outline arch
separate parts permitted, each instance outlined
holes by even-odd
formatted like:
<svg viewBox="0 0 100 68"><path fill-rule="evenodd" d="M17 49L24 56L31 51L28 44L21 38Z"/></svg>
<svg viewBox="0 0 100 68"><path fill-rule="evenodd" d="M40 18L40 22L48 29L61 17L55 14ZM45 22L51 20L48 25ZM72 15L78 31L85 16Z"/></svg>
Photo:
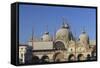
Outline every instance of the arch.
<svg viewBox="0 0 100 68"><path fill-rule="evenodd" d="M68 58L68 61L75 61L75 55L74 54L70 54Z"/></svg>
<svg viewBox="0 0 100 68"><path fill-rule="evenodd" d="M63 42L61 41L56 41L54 44L53 48L57 50L64 50L65 48L65 46Z"/></svg>
<svg viewBox="0 0 100 68"><path fill-rule="evenodd" d="M93 50L91 53L92 57L96 57L96 51Z"/></svg>
<svg viewBox="0 0 100 68"><path fill-rule="evenodd" d="M32 59L32 63L39 63L39 59L40 60L38 56L33 56Z"/></svg>
<svg viewBox="0 0 100 68"><path fill-rule="evenodd" d="M97 52L93 50L91 53L92 57L91 55L92 60L95 60L97 58L96 53Z"/></svg>
<svg viewBox="0 0 100 68"><path fill-rule="evenodd" d="M91 58L90 54L87 54L87 58L85 59L90 60L91 60Z"/></svg>
<svg viewBox="0 0 100 68"><path fill-rule="evenodd" d="M64 54L60 52L56 52L58 53L55 53L53 57L55 63L56 62L60 62L64 61Z"/></svg>
<svg viewBox="0 0 100 68"><path fill-rule="evenodd" d="M21 64L23 61L23 59L19 58L19 63Z"/></svg>
<svg viewBox="0 0 100 68"><path fill-rule="evenodd" d="M47 55L43 55L41 59L42 62L44 63L49 62L49 57Z"/></svg>
<svg viewBox="0 0 100 68"><path fill-rule="evenodd" d="M84 59L84 55L82 54L78 54L77 58L78 60L79 61L85 60Z"/></svg>

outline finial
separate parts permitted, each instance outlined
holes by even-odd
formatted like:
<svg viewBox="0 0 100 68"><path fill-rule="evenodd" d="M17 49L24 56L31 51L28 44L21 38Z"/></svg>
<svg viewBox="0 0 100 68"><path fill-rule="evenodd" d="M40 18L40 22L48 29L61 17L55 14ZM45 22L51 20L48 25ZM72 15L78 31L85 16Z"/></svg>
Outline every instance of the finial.
<svg viewBox="0 0 100 68"><path fill-rule="evenodd" d="M46 31L48 31L48 25L46 25Z"/></svg>
<svg viewBox="0 0 100 68"><path fill-rule="evenodd" d="M46 29L45 34L46 34L50 33L48 31L48 25L46 25L46 27L45 31Z"/></svg>
<svg viewBox="0 0 100 68"><path fill-rule="evenodd" d="M34 49L33 43L34 41L34 30L32 26L32 45Z"/></svg>
<svg viewBox="0 0 100 68"><path fill-rule="evenodd" d="M32 26L32 42L33 40L34 34L34 30Z"/></svg>
<svg viewBox="0 0 100 68"><path fill-rule="evenodd" d="M65 18L63 16L63 26L65 23Z"/></svg>
<svg viewBox="0 0 100 68"><path fill-rule="evenodd" d="M69 26L67 22L66 22L64 17L63 16L63 21L62 28L69 28Z"/></svg>
<svg viewBox="0 0 100 68"><path fill-rule="evenodd" d="M45 32L44 34L49 34L49 32Z"/></svg>
<svg viewBox="0 0 100 68"><path fill-rule="evenodd" d="M82 33L86 33L85 30L85 26L84 28L83 26Z"/></svg>

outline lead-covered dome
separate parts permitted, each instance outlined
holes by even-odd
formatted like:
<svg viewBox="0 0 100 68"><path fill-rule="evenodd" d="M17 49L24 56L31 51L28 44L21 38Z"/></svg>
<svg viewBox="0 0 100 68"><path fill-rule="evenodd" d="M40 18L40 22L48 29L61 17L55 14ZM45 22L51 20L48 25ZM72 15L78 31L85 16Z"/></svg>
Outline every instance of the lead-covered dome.
<svg viewBox="0 0 100 68"><path fill-rule="evenodd" d="M69 41L70 39L70 34L69 25L67 24L63 24L61 28L56 32L56 39L59 40Z"/></svg>
<svg viewBox="0 0 100 68"><path fill-rule="evenodd" d="M88 34L84 31L82 31L82 33L79 37L81 43L85 43L88 44L89 42L89 38Z"/></svg>
<svg viewBox="0 0 100 68"><path fill-rule="evenodd" d="M51 35L50 37L49 32L45 32L42 37L42 40L45 41L51 41Z"/></svg>

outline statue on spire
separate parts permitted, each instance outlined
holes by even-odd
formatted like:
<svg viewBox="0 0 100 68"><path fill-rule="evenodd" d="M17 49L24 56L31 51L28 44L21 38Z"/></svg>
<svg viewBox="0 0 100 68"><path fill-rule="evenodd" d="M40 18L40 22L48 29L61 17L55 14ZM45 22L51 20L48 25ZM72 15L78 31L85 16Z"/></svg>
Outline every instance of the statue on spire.
<svg viewBox="0 0 100 68"><path fill-rule="evenodd" d="M69 29L69 26L64 17L63 18L62 28L66 28Z"/></svg>
<svg viewBox="0 0 100 68"><path fill-rule="evenodd" d="M86 33L85 28L83 26L82 33Z"/></svg>

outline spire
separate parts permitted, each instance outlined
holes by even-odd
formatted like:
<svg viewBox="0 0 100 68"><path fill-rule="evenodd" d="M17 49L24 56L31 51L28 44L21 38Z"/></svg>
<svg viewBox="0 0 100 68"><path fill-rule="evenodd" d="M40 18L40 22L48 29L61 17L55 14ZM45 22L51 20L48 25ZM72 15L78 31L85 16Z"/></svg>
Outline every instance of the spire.
<svg viewBox="0 0 100 68"><path fill-rule="evenodd" d="M63 18L62 28L67 28L68 30L69 26L64 17Z"/></svg>
<svg viewBox="0 0 100 68"><path fill-rule="evenodd" d="M82 32L82 33L86 33L85 28L86 27L83 27Z"/></svg>
<svg viewBox="0 0 100 68"><path fill-rule="evenodd" d="M56 27L54 31L53 41L57 40L56 39Z"/></svg>
<svg viewBox="0 0 100 68"><path fill-rule="evenodd" d="M48 25L46 25L46 30L44 34L49 34L48 29Z"/></svg>
<svg viewBox="0 0 100 68"><path fill-rule="evenodd" d="M62 28L64 28L65 24L65 18L63 16Z"/></svg>
<svg viewBox="0 0 100 68"><path fill-rule="evenodd" d="M65 26L65 17L63 17L63 23Z"/></svg>
<svg viewBox="0 0 100 68"><path fill-rule="evenodd" d="M32 27L32 39L33 41L34 32Z"/></svg>
<svg viewBox="0 0 100 68"><path fill-rule="evenodd" d="M76 43L77 39L76 32L75 33L75 37L74 35L75 41Z"/></svg>
<svg viewBox="0 0 100 68"><path fill-rule="evenodd" d="M32 46L33 48L34 36L34 29L32 27Z"/></svg>

